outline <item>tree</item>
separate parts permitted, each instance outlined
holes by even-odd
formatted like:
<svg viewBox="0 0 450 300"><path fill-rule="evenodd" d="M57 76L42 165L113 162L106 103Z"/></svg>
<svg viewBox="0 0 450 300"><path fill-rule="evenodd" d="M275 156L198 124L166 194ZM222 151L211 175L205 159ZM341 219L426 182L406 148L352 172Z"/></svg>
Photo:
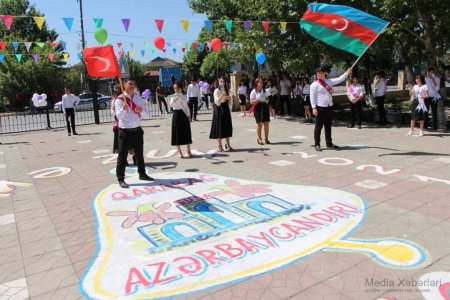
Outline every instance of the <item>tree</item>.
<svg viewBox="0 0 450 300"><path fill-rule="evenodd" d="M216 79L219 77L224 75L229 72L229 53L223 49L217 52L211 52L207 54L202 64L200 70L201 77L209 80Z"/></svg>
<svg viewBox="0 0 450 300"><path fill-rule="evenodd" d="M32 16L45 16L38 11L34 5L30 5L29 1L25 0L5 0L0 2L0 15L29 16L14 19L11 29L7 29L1 22L0 27L0 35L3 41L7 42L7 46L4 52L5 56L3 63L0 63L0 95L5 96L11 99L11 105L18 108L22 108L27 105L31 95L36 92L41 93L46 93L51 101L56 99L51 99L54 91L61 89L64 83L64 79L62 67L66 64L61 58L62 46L60 45L55 49L47 43L56 41L58 37L57 33L53 30L49 30L45 23L41 31L38 29ZM45 45L41 48L35 43L32 45L28 54L25 46L22 42L15 53L11 43L15 41L45 42ZM48 58L48 53L55 53L55 58L52 63ZM30 53L38 54L39 58L36 63ZM20 63L15 54L17 53L23 54Z"/></svg>

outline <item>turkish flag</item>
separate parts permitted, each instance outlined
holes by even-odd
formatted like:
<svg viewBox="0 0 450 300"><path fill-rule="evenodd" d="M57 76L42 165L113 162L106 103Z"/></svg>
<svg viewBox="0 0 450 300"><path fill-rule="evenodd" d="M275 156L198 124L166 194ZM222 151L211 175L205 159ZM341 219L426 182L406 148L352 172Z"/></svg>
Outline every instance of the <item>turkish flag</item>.
<svg viewBox="0 0 450 300"><path fill-rule="evenodd" d="M115 56L113 47L110 45L106 46L102 46L86 48L83 51L83 56L86 66L88 72L91 77L120 77L121 74L116 57Z"/></svg>

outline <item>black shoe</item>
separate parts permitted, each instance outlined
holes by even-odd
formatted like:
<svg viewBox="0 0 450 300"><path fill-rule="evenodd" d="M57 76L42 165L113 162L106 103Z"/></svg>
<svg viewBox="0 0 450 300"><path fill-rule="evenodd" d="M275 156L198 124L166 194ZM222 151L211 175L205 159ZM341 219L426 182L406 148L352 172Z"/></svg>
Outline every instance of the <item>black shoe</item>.
<svg viewBox="0 0 450 300"><path fill-rule="evenodd" d="M122 188L129 188L129 185L123 180L118 180L119 186Z"/></svg>
<svg viewBox="0 0 450 300"><path fill-rule="evenodd" d="M154 179L146 174L142 175L139 175L139 180L150 181L154 181Z"/></svg>
<svg viewBox="0 0 450 300"><path fill-rule="evenodd" d="M76 132L74 132L73 135L78 135L78 133Z"/></svg>
<svg viewBox="0 0 450 300"><path fill-rule="evenodd" d="M358 125L358 129L361 129L363 127L360 125Z"/></svg>
<svg viewBox="0 0 450 300"><path fill-rule="evenodd" d="M340 147L334 144L329 144L331 145L327 145L327 148L334 149L339 149Z"/></svg>
<svg viewBox="0 0 450 300"><path fill-rule="evenodd" d="M133 164L136 166L137 166L137 160L135 155L132 155Z"/></svg>
<svg viewBox="0 0 450 300"><path fill-rule="evenodd" d="M316 151L321 152L322 150L320 146L321 145L316 145L315 148Z"/></svg>
<svg viewBox="0 0 450 300"><path fill-rule="evenodd" d="M67 135L67 136L71 136L71 135L70 131Z"/></svg>
<svg viewBox="0 0 450 300"><path fill-rule="evenodd" d="M348 125L347 128L354 128L354 125Z"/></svg>

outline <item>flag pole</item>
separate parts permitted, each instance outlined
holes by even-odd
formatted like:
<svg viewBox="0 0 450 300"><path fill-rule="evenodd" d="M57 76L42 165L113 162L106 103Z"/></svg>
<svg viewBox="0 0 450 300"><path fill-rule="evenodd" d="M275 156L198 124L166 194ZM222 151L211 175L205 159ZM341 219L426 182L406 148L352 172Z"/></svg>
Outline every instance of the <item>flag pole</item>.
<svg viewBox="0 0 450 300"><path fill-rule="evenodd" d="M389 25L390 23L389 21L384 27L378 34L371 42L363 52L357 59L353 64L351 67L352 68L356 65L361 58L371 46L384 31Z"/></svg>

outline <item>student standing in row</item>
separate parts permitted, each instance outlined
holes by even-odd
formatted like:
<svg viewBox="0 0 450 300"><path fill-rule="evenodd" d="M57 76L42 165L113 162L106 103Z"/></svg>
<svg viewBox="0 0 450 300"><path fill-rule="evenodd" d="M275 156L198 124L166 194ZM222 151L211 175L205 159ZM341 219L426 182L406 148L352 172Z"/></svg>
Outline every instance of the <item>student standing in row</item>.
<svg viewBox="0 0 450 300"><path fill-rule="evenodd" d="M419 136L423 136L423 131L425 122L425 118L427 111L425 100L428 96L428 89L425 83L425 79L423 75L416 76L416 83L410 92L414 97L411 107L411 128L407 135L414 135L415 126L416 120L419 120L420 128Z"/></svg>
<svg viewBox="0 0 450 300"><path fill-rule="evenodd" d="M187 89L187 95L189 102L190 116L191 120L197 121L198 101L198 100L200 96L200 87L197 83L197 79L193 78Z"/></svg>
<svg viewBox="0 0 450 300"><path fill-rule="evenodd" d="M270 118L273 119L275 118L276 113L275 109L276 105L276 100L278 93L276 86L274 86L274 81L271 79L270 78L267 82L266 95L268 98L268 103L270 114ZM260 81L262 81L261 78Z"/></svg>
<svg viewBox="0 0 450 300"><path fill-rule="evenodd" d="M156 98L161 114L163 114L162 105L164 105L167 115L169 112L167 102L166 102L163 88L161 87L161 83L158 83L156 90Z"/></svg>
<svg viewBox="0 0 450 300"><path fill-rule="evenodd" d="M326 70L323 68L318 68L316 71L317 80L311 84L310 91L311 103L313 110L313 114L316 118L316 123L314 131L315 149L317 151L322 151L320 144L320 137L322 128L325 126L325 136L327 148L335 149L339 149L339 147L332 143L332 134L331 130L332 122L332 111L333 101L332 97L333 91L332 86L336 85L346 80L351 73L352 69L350 68L342 75L338 78L332 79L326 79Z"/></svg>
<svg viewBox="0 0 450 300"><path fill-rule="evenodd" d="M214 108L212 121L210 135L210 139L217 139L218 145L218 151L223 153L222 139L225 139L226 143L225 146L225 150L229 151L233 150L230 144L230 137L232 137L232 133L233 129L230 108L230 103L231 99L229 95L229 89L223 77L221 77L218 82L218 87L214 91Z"/></svg>
<svg viewBox="0 0 450 300"><path fill-rule="evenodd" d="M283 73L283 78L280 82L280 109L279 113L280 115L284 115L284 105L286 102L288 116L289 115L291 114L291 108L290 101L289 97L291 93L291 88L292 84L289 78L287 73Z"/></svg>
<svg viewBox="0 0 450 300"><path fill-rule="evenodd" d="M257 126L257 143L260 145L264 145L261 134L262 129L264 126L265 142L266 144L270 144L269 137L269 121L270 123L269 109L267 93L263 90L263 82L262 78L258 78L255 82L255 89L253 89L250 95L250 102L252 106L253 104L254 110L254 115Z"/></svg>
<svg viewBox="0 0 450 300"><path fill-rule="evenodd" d="M313 115L311 110L310 91L310 82L308 77L305 77L303 80L303 85L302 89L303 99L304 110L305 114L306 122L308 124L312 123L312 117Z"/></svg>
<svg viewBox="0 0 450 300"><path fill-rule="evenodd" d="M425 79L428 91L429 97L425 100L427 111L425 118L425 122L424 127L427 128L428 126L428 116L429 106L431 105L432 118L433 130L438 130L438 103L441 99L441 96L439 92L440 88L440 78L435 75L435 67L429 67L427 73L428 76Z"/></svg>
<svg viewBox="0 0 450 300"><path fill-rule="evenodd" d="M385 110L384 106L385 100L385 95L387 87L387 81L385 78L385 73L382 71L378 71L376 75L374 80L374 84L373 88L379 117L379 122L382 126L387 124L387 119Z"/></svg>
<svg viewBox="0 0 450 300"><path fill-rule="evenodd" d="M353 76L352 81L347 88L347 96L351 103L351 122L348 128L354 128L355 124L355 119L358 118L358 129L361 129L362 115L362 101L365 96L365 91L364 86L358 83L358 78L354 77Z"/></svg>
<svg viewBox="0 0 450 300"><path fill-rule="evenodd" d="M172 124L171 145L177 147L179 157L183 158L182 151L180 145L186 145L186 150L187 154L186 158L191 158L192 156L190 146L192 143L191 128L190 123L191 121L190 112L186 96L182 92L182 87L180 83L176 83L172 86L175 92L173 95L169 96L170 100L170 106L173 110L172 120Z"/></svg>
<svg viewBox="0 0 450 300"><path fill-rule="evenodd" d="M79 98L73 94L72 95L71 87L67 86L66 88L65 86L65 95L62 96L62 100L61 107L62 105L62 110L65 116L67 125L68 136L71 136L71 131L72 131L74 135L79 135L78 134L75 129L75 108L74 110L75 105L79 103L80 102L80 98Z"/></svg>
<svg viewBox="0 0 450 300"><path fill-rule="evenodd" d="M245 84L245 83L244 79L241 79L240 84L238 88L238 94L240 105L241 112L241 116L245 116L246 115L245 110L246 112L247 91L247 87Z"/></svg>

